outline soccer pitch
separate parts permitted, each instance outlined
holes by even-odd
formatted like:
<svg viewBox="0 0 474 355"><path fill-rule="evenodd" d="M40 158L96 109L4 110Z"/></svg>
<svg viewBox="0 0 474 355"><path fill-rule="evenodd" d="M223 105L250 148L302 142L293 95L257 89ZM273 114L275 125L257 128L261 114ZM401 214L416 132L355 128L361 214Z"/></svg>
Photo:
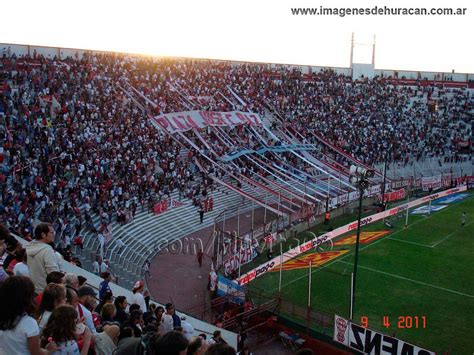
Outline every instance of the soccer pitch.
<svg viewBox="0 0 474 355"><path fill-rule="evenodd" d="M464 192L464 199L442 204L434 201L433 206L445 206L428 215L410 213L407 229L404 215L393 222L393 228L389 229L380 222L362 228L358 266L354 315L354 322L361 324L367 321L368 327L438 353L448 351L452 354L474 354L474 193ZM317 310L349 318L351 274L353 270L355 239L347 236L355 235L355 231L338 238L334 244L331 254L308 253L303 256L285 263L282 272L282 298L304 307L308 305L309 268L305 266L310 258L321 265L312 268L311 307ZM250 288L255 288L278 294L279 274L278 266L273 272L269 272L251 283ZM467 214L465 226L461 227L462 212ZM332 334L332 329L325 329Z"/></svg>

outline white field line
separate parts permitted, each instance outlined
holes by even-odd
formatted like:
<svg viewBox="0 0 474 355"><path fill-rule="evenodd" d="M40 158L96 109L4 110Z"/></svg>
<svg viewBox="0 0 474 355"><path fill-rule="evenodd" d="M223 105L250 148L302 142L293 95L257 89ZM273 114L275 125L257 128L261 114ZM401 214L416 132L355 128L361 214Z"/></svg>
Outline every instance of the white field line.
<svg viewBox="0 0 474 355"><path fill-rule="evenodd" d="M360 248L359 252L388 238L388 237L392 237L403 231L404 231L421 222L432 217L432 216L436 214L433 213L424 218L418 220L410 224L405 228L399 230L393 233L379 239L372 243ZM319 267L315 268L312 272L312 274L320 270L324 269L337 262L343 260L352 255L352 253L349 253L341 258L337 259ZM450 207L454 206L459 205L468 200L474 195L471 195L462 201L455 204L451 204L440 212L447 212ZM282 285L282 289L287 286L309 276L304 275ZM274 288L271 292L279 290L278 288Z"/></svg>
<svg viewBox="0 0 474 355"><path fill-rule="evenodd" d="M389 276L400 279L408 281L422 285L434 288L448 292L460 295L467 297L474 298L474 295L471 295L467 294L457 291L438 286L423 282L411 279L401 276L385 272L371 268L359 265L358 266L358 267L371 271L375 272ZM349 263L341 260L337 260L338 262L352 265L352 263Z"/></svg>
<svg viewBox="0 0 474 355"><path fill-rule="evenodd" d="M461 231L469 225L473 223L474 223L474 221L473 221L463 226L465 227L460 227L460 229L458 229L452 232L442 239L431 246L432 249L450 237L456 233Z"/></svg>
<svg viewBox="0 0 474 355"><path fill-rule="evenodd" d="M343 260L352 255L352 253L350 253L340 258L342 259L337 259L330 262L314 269L312 272L312 274L320 270L322 270L326 268L340 260L342 261ZM407 228L401 229L392 234L387 235L392 236L397 234L409 228L414 225L431 217L433 215L426 217L419 220L410 224ZM282 284L282 288L283 288L291 284L300 280L301 279L306 278L309 276L305 275L304 275L284 284ZM388 237L386 236L385 238L383 237L368 245L359 249L359 251L361 251L372 245L378 243ZM277 288L273 290L270 292L276 291L279 289Z"/></svg>
<svg viewBox="0 0 474 355"><path fill-rule="evenodd" d="M415 245L428 248L433 248L433 246L431 246L414 242L409 241L401 239L394 238L388 237L385 239L397 241L401 242Z"/></svg>

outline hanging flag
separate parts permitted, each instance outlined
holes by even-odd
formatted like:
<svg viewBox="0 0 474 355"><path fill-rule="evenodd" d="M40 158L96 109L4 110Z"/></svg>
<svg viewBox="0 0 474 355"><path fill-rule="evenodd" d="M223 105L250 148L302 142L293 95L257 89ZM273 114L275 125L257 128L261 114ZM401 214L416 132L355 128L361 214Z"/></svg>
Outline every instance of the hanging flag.
<svg viewBox="0 0 474 355"><path fill-rule="evenodd" d="M186 205L186 203L179 201L175 199L172 199L171 202L171 208L175 208L180 207Z"/></svg>

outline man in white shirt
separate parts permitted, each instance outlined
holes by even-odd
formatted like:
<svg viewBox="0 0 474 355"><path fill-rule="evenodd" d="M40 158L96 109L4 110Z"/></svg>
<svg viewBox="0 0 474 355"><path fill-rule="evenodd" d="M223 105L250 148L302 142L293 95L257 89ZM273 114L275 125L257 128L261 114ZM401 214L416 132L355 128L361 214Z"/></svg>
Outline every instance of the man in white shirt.
<svg viewBox="0 0 474 355"><path fill-rule="evenodd" d="M93 269L93 273L97 275L100 275L100 264L102 263L102 259L99 255L94 262L92 264Z"/></svg>
<svg viewBox="0 0 474 355"><path fill-rule="evenodd" d="M181 318L181 326L183 330L183 334L189 342L194 335L194 328L190 323L186 321L186 316L182 315Z"/></svg>
<svg viewBox="0 0 474 355"><path fill-rule="evenodd" d="M99 246L99 253L102 258L104 256L105 240L105 236L101 233L98 234Z"/></svg>
<svg viewBox="0 0 474 355"><path fill-rule="evenodd" d="M118 253L120 253L123 248L125 247L125 243L119 238L117 238L116 243L117 244L119 248L117 252Z"/></svg>

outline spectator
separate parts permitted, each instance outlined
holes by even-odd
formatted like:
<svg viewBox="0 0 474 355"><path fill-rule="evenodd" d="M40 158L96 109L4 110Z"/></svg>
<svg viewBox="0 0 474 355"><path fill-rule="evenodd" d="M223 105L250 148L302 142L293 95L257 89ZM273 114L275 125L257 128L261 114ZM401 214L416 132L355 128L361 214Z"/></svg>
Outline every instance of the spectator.
<svg viewBox="0 0 474 355"><path fill-rule="evenodd" d="M163 332L169 331L181 326L181 322L180 318L176 315L174 305L171 303L167 303L165 306L166 311L163 315L162 317L162 321L161 325L162 327L160 330Z"/></svg>
<svg viewBox="0 0 474 355"><path fill-rule="evenodd" d="M118 322L121 324L126 321L128 320L128 316L125 310L128 304L125 296L117 296L114 302L116 309L116 314L113 320Z"/></svg>
<svg viewBox="0 0 474 355"><path fill-rule="evenodd" d="M16 276L23 276L30 277L29 270L27 263L27 256L26 251L25 249L21 249L16 255L16 260L18 261L15 265L13 269L13 274Z"/></svg>
<svg viewBox="0 0 474 355"><path fill-rule="evenodd" d="M83 244L83 240L81 236L79 235L77 235L74 239L73 244L79 247L81 251L82 251L84 247Z"/></svg>
<svg viewBox="0 0 474 355"><path fill-rule="evenodd" d="M143 313L139 310L134 310L130 312L130 316L128 322L127 321L127 326L131 328L135 337L141 337L143 330L144 323L143 318Z"/></svg>
<svg viewBox="0 0 474 355"><path fill-rule="evenodd" d="M67 304L71 305L77 309L77 308L79 304L79 300L77 292L78 291L74 289L69 287L66 287L66 300Z"/></svg>
<svg viewBox="0 0 474 355"><path fill-rule="evenodd" d="M209 274L209 278L208 283L209 284L208 288L210 291L210 295L211 299L214 299L216 295L217 291L218 277L216 272L212 269Z"/></svg>
<svg viewBox="0 0 474 355"><path fill-rule="evenodd" d="M64 284L65 282L65 277L64 273L56 271L53 271L47 275L46 280L47 285L54 283L55 284ZM35 297L35 301L38 306L42 303L43 292L41 292Z"/></svg>
<svg viewBox="0 0 474 355"><path fill-rule="evenodd" d="M5 354L37 354L46 355L58 349L54 342L48 343L44 349L40 347L39 328L36 320L32 317L35 309L34 300L34 285L29 278L22 276L12 276L0 284L0 303L2 306L2 311L0 314L0 353Z"/></svg>
<svg viewBox="0 0 474 355"><path fill-rule="evenodd" d="M46 275L54 271L60 272L60 270L58 261L53 248L48 244L54 242L54 230L51 224L47 223L40 223L35 229L35 240L30 243L26 246L26 250L28 257L28 262L32 281L35 285L35 289L37 293L42 292L46 285Z"/></svg>
<svg viewBox="0 0 474 355"><path fill-rule="evenodd" d="M87 355L92 342L92 332L82 323L78 323L79 320L77 311L71 305L61 305L53 311L43 331L42 338L42 344L44 345L48 344L50 338L55 342L59 348L57 351L53 352L53 355L70 354L79 354L79 347L77 341L77 335L80 334L82 339L82 347L80 353L82 355Z"/></svg>
<svg viewBox="0 0 474 355"><path fill-rule="evenodd" d="M187 355L203 355L207 349L208 346L206 342L202 337L198 336L193 336L189 341L189 343L187 351Z"/></svg>
<svg viewBox="0 0 474 355"><path fill-rule="evenodd" d="M113 322L117 312L116 313L116 308L114 304L112 303L107 303L102 307L101 316L101 323L103 324L107 322Z"/></svg>
<svg viewBox="0 0 474 355"><path fill-rule="evenodd" d="M103 279L99 286L99 299L102 301L106 293L108 293L112 294L112 291L108 283L112 281L112 275L108 272L103 272L101 276Z"/></svg>
<svg viewBox="0 0 474 355"><path fill-rule="evenodd" d="M101 272L102 258L101 256L97 256L95 261L94 261L92 265L93 269L93 273L97 275L100 275Z"/></svg>
<svg viewBox="0 0 474 355"><path fill-rule="evenodd" d="M84 284L85 286L85 284L87 280L88 279L82 276L83 275L79 275L77 276L79 284L79 288L83 286Z"/></svg>
<svg viewBox="0 0 474 355"><path fill-rule="evenodd" d="M203 256L204 256L202 249L199 249L197 253L197 260L200 268L201 267L202 267Z"/></svg>
<svg viewBox="0 0 474 355"><path fill-rule="evenodd" d="M165 311L163 307L161 306L157 306L155 310L155 315L158 327L161 324L162 318Z"/></svg>
<svg viewBox="0 0 474 355"><path fill-rule="evenodd" d="M74 274L69 273L65 275L65 283L66 287L69 287L75 289L73 290L78 290L79 288L79 282L78 277Z"/></svg>
<svg viewBox="0 0 474 355"><path fill-rule="evenodd" d="M150 271L150 261L147 259L144 264L143 268L145 276L148 276L150 278L152 277Z"/></svg>
<svg viewBox="0 0 474 355"><path fill-rule="evenodd" d="M91 330L94 335L96 334L96 330L91 312L94 308L96 303L96 298L97 294L91 287L87 286L82 286L78 291L79 304L78 305L77 310L80 318L84 317L86 326Z"/></svg>
<svg viewBox="0 0 474 355"><path fill-rule="evenodd" d="M140 306L140 310L144 313L147 311L147 308L143 292L144 290L144 283L141 279L135 283L135 284L132 290L133 293L130 304L136 304Z"/></svg>
<svg viewBox="0 0 474 355"><path fill-rule="evenodd" d="M186 321L186 316L182 315L180 319L181 319L181 325L183 332L183 333L189 342L194 335L194 328L190 323Z"/></svg>
<svg viewBox="0 0 474 355"><path fill-rule="evenodd" d="M148 305L148 310L143 315L143 319L144 317L145 324L147 324L151 322L156 322L155 314L156 304L152 304L154 303Z"/></svg>
<svg viewBox="0 0 474 355"><path fill-rule="evenodd" d="M100 314L104 305L109 304L113 304L114 302L114 298L111 292L106 292L103 296L103 298L99 303L94 310L96 313Z"/></svg>
<svg viewBox="0 0 474 355"><path fill-rule="evenodd" d="M50 283L45 288L41 302L39 306L39 311L38 324L41 331L46 325L50 316L55 308L66 303L66 288L60 284Z"/></svg>
<svg viewBox="0 0 474 355"><path fill-rule="evenodd" d="M213 335L208 342L210 344L227 344L221 336L221 331L217 330L215 331L214 331Z"/></svg>
<svg viewBox="0 0 474 355"><path fill-rule="evenodd" d="M188 346L188 341L181 332L175 331L170 331L160 336L155 342L153 351L154 350L156 355L186 355L186 351Z"/></svg>
<svg viewBox="0 0 474 355"><path fill-rule="evenodd" d="M11 236L10 232L7 227L0 223L0 256L2 256L4 252L7 252L7 256L3 262L3 267L6 271L11 261L15 258L16 251L23 249L21 245L13 236Z"/></svg>

